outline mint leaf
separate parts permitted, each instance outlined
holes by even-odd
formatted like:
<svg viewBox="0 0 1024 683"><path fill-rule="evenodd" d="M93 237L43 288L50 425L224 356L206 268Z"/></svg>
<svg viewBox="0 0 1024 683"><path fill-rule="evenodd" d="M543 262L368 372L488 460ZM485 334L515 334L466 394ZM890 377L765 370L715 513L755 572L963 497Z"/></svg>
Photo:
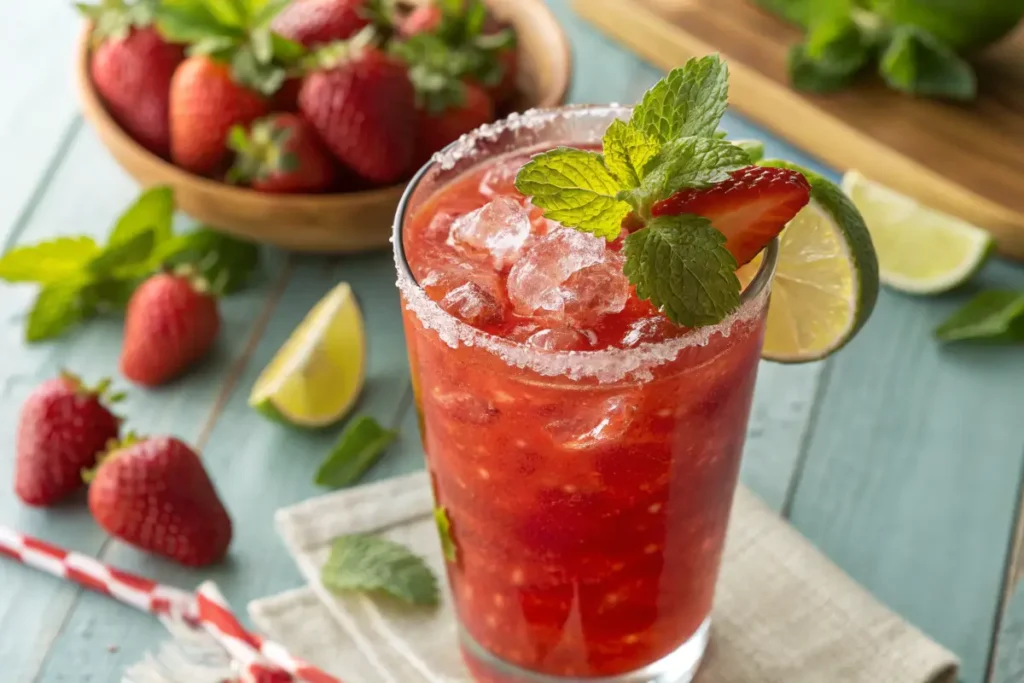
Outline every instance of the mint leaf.
<svg viewBox="0 0 1024 683"><path fill-rule="evenodd" d="M322 584L329 590L337 593L356 592L384 593L411 604L428 606L437 605L439 598L437 579L423 560L401 545L379 537L352 535L334 540L329 558L321 573Z"/></svg>
<svg viewBox="0 0 1024 683"><path fill-rule="evenodd" d="M139 234L148 230L152 232L154 243L158 244L170 238L172 234L172 225L174 210L174 191L168 187L156 187L145 191L138 198L119 218L108 237L108 244L112 245L129 240Z"/></svg>
<svg viewBox="0 0 1024 683"><path fill-rule="evenodd" d="M451 533L451 523L446 509L442 507L436 507L434 510L434 515L441 541L443 554L446 560L454 563L457 559L457 549Z"/></svg>
<svg viewBox="0 0 1024 683"><path fill-rule="evenodd" d="M935 332L938 339L945 342L964 341L970 340L994 343L1017 343L1024 342L1024 293L998 290L983 291L957 311L938 327Z"/></svg>
<svg viewBox="0 0 1024 683"><path fill-rule="evenodd" d="M151 228L144 231L134 234L130 238L114 243L106 248L89 263L87 268L90 273L97 276L112 275L123 269L130 269L134 266L148 263L153 252L155 244L155 231Z"/></svg>
<svg viewBox="0 0 1024 683"><path fill-rule="evenodd" d="M317 485L334 488L341 488L356 482L383 453L398 435L398 431L385 429L372 417L365 416L356 419L347 427L318 470L315 479Z"/></svg>
<svg viewBox="0 0 1024 683"><path fill-rule="evenodd" d="M28 282L47 284L59 282L81 271L100 251L92 237L61 237L42 243L14 248L0 258L0 279L13 283Z"/></svg>
<svg viewBox="0 0 1024 683"><path fill-rule="evenodd" d="M686 215L654 218L644 229L627 236L624 247L626 258L625 272L640 298L648 300L676 324L692 327L718 323L739 305L741 284L735 274L737 262L725 247L726 239L707 219L696 215Z"/></svg>
<svg viewBox="0 0 1024 683"><path fill-rule="evenodd" d="M716 54L698 59L690 59L684 66L673 70L646 93L640 104L635 107L629 125L662 144L684 136L709 137L713 135L727 108L728 92L728 69Z"/></svg>
<svg viewBox="0 0 1024 683"><path fill-rule="evenodd" d="M815 20L808 33L804 50L806 57L816 63L819 68L839 76L851 76L861 69L871 57L873 48L871 38L853 19L850 13L850 8L846 7Z"/></svg>
<svg viewBox="0 0 1024 683"><path fill-rule="evenodd" d="M618 181L621 189L632 189L638 187L648 163L656 156L661 146L654 140L641 131L631 127L621 120L614 120L606 132L603 141L604 162L607 168Z"/></svg>
<svg viewBox="0 0 1024 683"><path fill-rule="evenodd" d="M620 197L627 200L644 215L652 204L667 197L684 188L706 188L727 179L730 173L750 164L748 152L728 141L710 138L684 137L675 140L664 146L658 156L648 164L647 175L636 189L623 193Z"/></svg>
<svg viewBox="0 0 1024 683"><path fill-rule="evenodd" d="M70 280L65 282L49 284L40 291L29 314L25 333L27 342L33 343L57 337L63 334L70 328L95 314L95 303L89 295L86 283L80 280Z"/></svg>
<svg viewBox="0 0 1024 683"><path fill-rule="evenodd" d="M199 275L209 283L212 291L221 294L231 294L244 287L259 265L260 249L257 245L228 236L212 230L203 228L192 232L176 236L163 244L155 251L153 260L160 264L172 267L187 265L195 269Z"/></svg>
<svg viewBox="0 0 1024 683"><path fill-rule="evenodd" d="M751 164L755 164L764 158L765 150L763 142L756 140L737 140L732 143L746 152L748 159Z"/></svg>
<svg viewBox="0 0 1024 683"><path fill-rule="evenodd" d="M537 155L518 172L515 185L521 193L532 198L534 204L544 209L547 217L569 227L576 228L611 240L618 236L623 218L630 212L631 207L617 198L620 188L616 179L605 166L601 155L587 151L565 147L559 148Z"/></svg>
<svg viewBox="0 0 1024 683"><path fill-rule="evenodd" d="M852 74L832 69L829 64L814 59L808 55L804 44L792 45L788 54L788 69L791 82L794 88L807 92L822 93L827 93L839 90L846 86L852 78Z"/></svg>
<svg viewBox="0 0 1024 683"><path fill-rule="evenodd" d="M898 26L892 33L889 45L883 53L879 67L881 75L891 87L915 95L963 100L974 100L977 95L977 81L972 66L954 51L925 30L910 26Z"/></svg>

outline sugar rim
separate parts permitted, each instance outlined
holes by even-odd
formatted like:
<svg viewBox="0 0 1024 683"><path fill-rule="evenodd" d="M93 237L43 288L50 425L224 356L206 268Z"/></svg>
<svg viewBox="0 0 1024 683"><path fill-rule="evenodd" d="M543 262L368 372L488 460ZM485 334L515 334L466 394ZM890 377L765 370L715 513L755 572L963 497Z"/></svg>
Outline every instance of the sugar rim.
<svg viewBox="0 0 1024 683"><path fill-rule="evenodd" d="M773 240L765 250L761 266L742 294L740 306L719 323L693 330L683 336L658 342L648 342L629 349L612 348L594 351L544 351L501 337L484 332L453 316L428 297L413 275L405 255L402 233L409 204L420 183L435 166L444 172L453 169L457 163L473 155L480 140L497 140L502 133L524 129L537 130L556 121L584 116L607 118L630 114L632 108L616 104L606 105L573 105L550 109L533 109L481 127L440 151L416 173L406 189L397 208L391 239L398 278L397 283L407 309L416 315L425 328L434 330L449 347L456 348L460 345L480 348L497 356L512 366L533 371L543 376L565 376L572 380L594 379L601 383L617 382L626 379L644 381L653 378L652 369L675 360L683 349L707 345L716 333L728 338L734 324L757 317L765 304L779 253L779 239Z"/></svg>

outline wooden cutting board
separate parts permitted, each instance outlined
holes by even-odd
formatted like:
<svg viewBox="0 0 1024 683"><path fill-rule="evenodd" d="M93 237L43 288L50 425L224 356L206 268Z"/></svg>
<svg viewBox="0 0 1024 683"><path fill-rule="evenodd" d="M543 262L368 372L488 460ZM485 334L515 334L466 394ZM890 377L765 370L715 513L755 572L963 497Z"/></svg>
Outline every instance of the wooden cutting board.
<svg viewBox="0 0 1024 683"><path fill-rule="evenodd" d="M798 92L789 87L785 61L789 47L800 38L800 32L744 0L573 0L577 12L660 67L670 69L693 57L719 51L728 61L731 73L731 105L745 116L812 153L839 170L857 168L871 178L992 231L1005 254L1024 260L1024 28L977 59L980 93L979 101L968 105L915 98L889 90L871 73L850 89L825 96Z"/></svg>

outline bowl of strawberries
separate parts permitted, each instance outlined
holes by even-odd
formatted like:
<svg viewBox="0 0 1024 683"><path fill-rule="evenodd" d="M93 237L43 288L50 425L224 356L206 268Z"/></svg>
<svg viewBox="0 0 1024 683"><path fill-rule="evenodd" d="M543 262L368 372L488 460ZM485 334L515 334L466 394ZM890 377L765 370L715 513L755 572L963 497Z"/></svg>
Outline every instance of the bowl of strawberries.
<svg viewBox="0 0 1024 683"><path fill-rule="evenodd" d="M383 247L389 240L394 212L407 181L432 154L474 129L516 111L561 105L569 86L572 64L566 35L542 0L235 0L104 0L96 6L81 6L88 22L80 46L77 78L84 114L116 161L143 186L172 186L180 209L208 226L245 238L298 251L357 252Z"/></svg>

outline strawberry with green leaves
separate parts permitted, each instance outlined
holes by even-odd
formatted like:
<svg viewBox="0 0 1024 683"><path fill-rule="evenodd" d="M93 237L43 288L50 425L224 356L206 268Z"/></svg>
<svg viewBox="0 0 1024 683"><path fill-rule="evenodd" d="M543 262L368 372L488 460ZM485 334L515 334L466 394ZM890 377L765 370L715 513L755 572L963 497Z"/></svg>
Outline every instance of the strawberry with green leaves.
<svg viewBox="0 0 1024 683"><path fill-rule="evenodd" d="M112 413L109 406L121 398L118 394L109 394L109 380L102 381L95 387L88 387L75 375L66 372L43 383L30 394L22 406L18 424L14 484L15 492L22 501L32 506L51 506L83 487L82 471L95 465L98 456L111 440L116 440L120 430L120 419Z"/></svg>
<svg viewBox="0 0 1024 683"><path fill-rule="evenodd" d="M784 168L751 168L750 149L723 139L717 128L727 108L728 86L726 67L717 56L691 60L649 90L628 121L617 120L608 128L603 140L603 153L563 147L535 156L517 175L515 186L553 221L615 241L627 225L630 233L624 239L625 272L640 299L647 299L677 325L694 327L718 323L739 305L741 288L735 270L767 246L810 199L810 185L799 172Z"/></svg>
<svg viewBox="0 0 1024 683"><path fill-rule="evenodd" d="M197 453L180 440L170 437L138 439L131 436L122 443L115 445L100 458L98 467L87 475L89 482L89 508L95 520L107 533L142 550L166 557L187 567L203 567L221 560L226 554L232 538L232 521Z"/></svg>
<svg viewBox="0 0 1024 683"><path fill-rule="evenodd" d="M273 20L272 29L287 38L308 47L327 44L352 38L361 30L371 24L383 24L388 21L386 5L392 0L294 0Z"/></svg>
<svg viewBox="0 0 1024 683"><path fill-rule="evenodd" d="M220 317L217 300L206 281L194 277L187 270L177 273L160 273L146 280L132 295L126 311L124 337L120 359L120 368L123 375L137 384L153 387L162 385L182 375L209 352L216 341L220 328Z"/></svg>
<svg viewBox="0 0 1024 683"><path fill-rule="evenodd" d="M138 0L129 4L126 0L104 0L98 5L78 4L83 15L93 24L89 62L90 78L111 115L128 134L151 152L166 157L170 150L168 103L171 77L184 56L182 47L167 41L154 26L156 3L152 0Z"/></svg>
<svg viewBox="0 0 1024 683"><path fill-rule="evenodd" d="M302 46L272 32L269 24L285 4L280 0L237 0L227 3L216 0L176 0L166 3L160 14L160 28L175 40L189 44L189 56L178 68L171 82L169 111L171 136L171 156L174 163L197 174L211 175L221 171L229 156L226 141L230 130L237 125L246 125L269 112L271 100L286 81L287 71L303 54Z"/></svg>
<svg viewBox="0 0 1024 683"><path fill-rule="evenodd" d="M235 163L228 175L229 182L248 185L257 191L275 193L310 193L321 192L331 188L335 178L335 162L308 124L299 116L288 113L277 113L256 121L248 130L240 126L233 128L228 144L236 154Z"/></svg>
<svg viewBox="0 0 1024 683"><path fill-rule="evenodd" d="M365 180L381 184L398 182L412 170L416 141L415 93L404 63L377 47L373 29L366 29L350 41L334 43L313 52L299 95L299 110L335 157Z"/></svg>

